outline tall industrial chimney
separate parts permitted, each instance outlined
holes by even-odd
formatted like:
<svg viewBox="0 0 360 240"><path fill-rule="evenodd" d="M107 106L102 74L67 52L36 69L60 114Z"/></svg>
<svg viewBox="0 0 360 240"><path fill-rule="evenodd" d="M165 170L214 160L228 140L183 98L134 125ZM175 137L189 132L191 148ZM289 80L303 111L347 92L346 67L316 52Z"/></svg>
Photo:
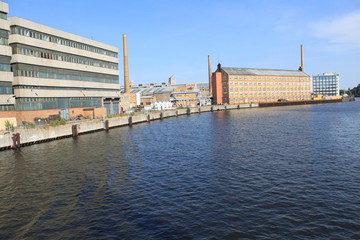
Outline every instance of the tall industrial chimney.
<svg viewBox="0 0 360 240"><path fill-rule="evenodd" d="M208 55L208 70L209 86L209 91L211 94L212 90L211 77L212 76L211 61L211 57L212 56Z"/></svg>
<svg viewBox="0 0 360 240"><path fill-rule="evenodd" d="M128 55L127 42L127 38L125 34L123 34L123 48L124 66L124 92L126 93L130 93L130 82L129 77L128 60Z"/></svg>
<svg viewBox="0 0 360 240"><path fill-rule="evenodd" d="M302 44L301 47L301 66L299 68L300 71L304 71L304 48Z"/></svg>

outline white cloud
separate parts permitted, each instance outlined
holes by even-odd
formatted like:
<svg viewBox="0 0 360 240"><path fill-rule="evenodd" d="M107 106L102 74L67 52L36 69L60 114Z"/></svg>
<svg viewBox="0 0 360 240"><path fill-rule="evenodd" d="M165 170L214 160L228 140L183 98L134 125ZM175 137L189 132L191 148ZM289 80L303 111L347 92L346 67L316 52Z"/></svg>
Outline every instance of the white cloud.
<svg viewBox="0 0 360 240"><path fill-rule="evenodd" d="M313 29L315 30L315 35L318 37L329 39L329 41L333 43L346 44L347 46L351 45L353 47L360 48L360 10L353 12L339 18L326 22L324 21L313 25Z"/></svg>

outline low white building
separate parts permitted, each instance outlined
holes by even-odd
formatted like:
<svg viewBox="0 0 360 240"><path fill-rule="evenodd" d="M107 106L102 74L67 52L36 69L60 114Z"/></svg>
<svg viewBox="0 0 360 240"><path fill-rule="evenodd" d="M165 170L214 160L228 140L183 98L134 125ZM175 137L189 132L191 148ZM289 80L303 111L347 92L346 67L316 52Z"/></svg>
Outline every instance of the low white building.
<svg viewBox="0 0 360 240"><path fill-rule="evenodd" d="M165 102L156 102L152 104L151 105L151 109L156 110L162 110L169 109L173 109L172 103L169 101Z"/></svg>

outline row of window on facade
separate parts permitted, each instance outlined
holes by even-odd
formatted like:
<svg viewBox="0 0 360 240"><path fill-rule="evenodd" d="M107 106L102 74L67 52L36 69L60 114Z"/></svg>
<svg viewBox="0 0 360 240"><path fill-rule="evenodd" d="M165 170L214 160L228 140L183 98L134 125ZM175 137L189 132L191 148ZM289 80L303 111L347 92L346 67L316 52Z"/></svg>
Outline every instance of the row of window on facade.
<svg viewBox="0 0 360 240"><path fill-rule="evenodd" d="M56 73L50 73L42 72L27 70L18 70L14 72L14 76L17 77L17 76L30 77L40 78L57 79L65 80L86 81L94 82L111 83L117 84L120 82L116 79L113 79L101 78L82 76L76 75L72 75ZM1 68L1 63L0 66Z"/></svg>
<svg viewBox="0 0 360 240"><path fill-rule="evenodd" d="M0 105L0 111L14 111L15 109L14 105Z"/></svg>
<svg viewBox="0 0 360 240"><path fill-rule="evenodd" d="M3 45L8 46L9 45L8 40L7 38L1 37L0 38L0 45Z"/></svg>
<svg viewBox="0 0 360 240"><path fill-rule="evenodd" d="M229 93L230 97L237 96L264 96L268 95L269 96L281 96L288 95L286 96L297 95L307 95L305 96L309 95L309 92L273 92L265 94L263 93L251 93L244 92L246 93Z"/></svg>
<svg viewBox="0 0 360 240"><path fill-rule="evenodd" d="M50 102L42 101L38 101L20 102L21 98L16 100L17 101L15 106L16 110L20 111L29 110L38 110L51 109L68 108L89 107L101 107L102 105L102 99L100 98L96 98L88 100L74 101L68 98L64 99L58 99L55 101L48 101Z"/></svg>
<svg viewBox="0 0 360 240"><path fill-rule="evenodd" d="M0 86L0 94L12 94L13 92L13 90L11 86Z"/></svg>
<svg viewBox="0 0 360 240"><path fill-rule="evenodd" d="M308 82L261 82L229 82L229 86L262 86L274 86L278 85L283 86L285 85L290 86L303 86L310 85L310 83ZM224 83L225 87L227 84L228 83Z"/></svg>
<svg viewBox="0 0 360 240"><path fill-rule="evenodd" d="M25 48L13 48L13 54L19 54L36 57L49 59L67 62L77 63L80 64L105 68L118 70L118 65L114 63L112 63L101 61L75 56L68 56L58 53L51 53L44 51L33 50Z"/></svg>
<svg viewBox="0 0 360 240"><path fill-rule="evenodd" d="M0 12L0 19L8 20L7 19L7 14L3 12Z"/></svg>
<svg viewBox="0 0 360 240"><path fill-rule="evenodd" d="M313 85L317 85L316 84L318 85L331 84L338 84L338 81L313 81Z"/></svg>
<svg viewBox="0 0 360 240"><path fill-rule="evenodd" d="M335 76L325 76L317 77L319 76L315 76L314 75L313 80L336 80L339 78Z"/></svg>
<svg viewBox="0 0 360 240"><path fill-rule="evenodd" d="M74 87L64 87L46 86L42 86L24 85L17 85L12 88L17 89L29 89L48 90L61 90L80 91L108 91L113 92L118 91L119 93L119 89L100 88L92 88ZM1 87L0 89L1 91Z"/></svg>
<svg viewBox="0 0 360 240"><path fill-rule="evenodd" d="M0 63L0 71L4 71L9 72L11 71L11 65L10 64Z"/></svg>
<svg viewBox="0 0 360 240"><path fill-rule="evenodd" d="M18 100L16 101L20 102L55 102L59 100L59 98L43 97L45 98L35 98L24 97L16 99ZM85 101L92 100L95 98L89 97L70 97L72 98L67 98L68 100L73 101Z"/></svg>
<svg viewBox="0 0 360 240"><path fill-rule="evenodd" d="M271 88L270 87L264 88L258 87L251 88L251 87L249 88L230 88L229 91L231 92L236 91L234 92L243 91L305 91L309 90L309 88L303 87L287 87Z"/></svg>
<svg viewBox="0 0 360 240"><path fill-rule="evenodd" d="M230 103L238 103L255 102L261 102L272 101L276 101L280 98L274 97L265 97L263 98L231 98L229 99ZM305 100L310 98L307 96L293 96L286 98L289 100Z"/></svg>
<svg viewBox="0 0 360 240"><path fill-rule="evenodd" d="M70 40L55 36L39 32L25 28L17 26L11 26L11 34L17 34L41 40L56 43L62 45L71 47L88 51L96 53L110 56L114 57L118 57L117 53L107 50L96 47L81 43Z"/></svg>
<svg viewBox="0 0 360 240"><path fill-rule="evenodd" d="M238 77L234 76L236 77L229 77L229 80L250 80L254 81L258 80L263 81L309 81L309 78L299 77L280 77L282 78L274 77L263 76L253 77L244 77L240 76ZM225 81L228 79L225 75L223 78L224 82Z"/></svg>

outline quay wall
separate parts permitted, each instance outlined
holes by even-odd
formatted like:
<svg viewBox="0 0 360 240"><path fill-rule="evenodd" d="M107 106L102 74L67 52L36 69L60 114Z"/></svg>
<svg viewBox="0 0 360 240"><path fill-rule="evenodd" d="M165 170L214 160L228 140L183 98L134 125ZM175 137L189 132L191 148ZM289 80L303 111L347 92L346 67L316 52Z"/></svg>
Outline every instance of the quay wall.
<svg viewBox="0 0 360 240"><path fill-rule="evenodd" d="M201 112L207 112L231 110L249 108L273 106L293 105L296 103L290 102L281 103L263 104L255 103L232 105L220 105L204 106L196 108L188 108L172 110L156 111L150 111L146 113L139 113L137 112L131 115L125 115L117 117L107 118L102 120L98 119L94 120L85 120L77 122L71 122L64 125L56 126L47 126L39 128L24 129L20 128L16 128L14 132L10 132L6 131L0 132L0 150L9 149L32 144L55 140L60 138L69 137L77 137L79 135L96 131L107 130L115 127L130 126L137 123L147 122L184 115L197 114L201 114ZM326 103L323 101L315 101L312 103ZM20 139L16 140L16 134L20 135ZM304 104L311 104L311 102L301 103ZM338 102L336 101L325 101L328 102Z"/></svg>

